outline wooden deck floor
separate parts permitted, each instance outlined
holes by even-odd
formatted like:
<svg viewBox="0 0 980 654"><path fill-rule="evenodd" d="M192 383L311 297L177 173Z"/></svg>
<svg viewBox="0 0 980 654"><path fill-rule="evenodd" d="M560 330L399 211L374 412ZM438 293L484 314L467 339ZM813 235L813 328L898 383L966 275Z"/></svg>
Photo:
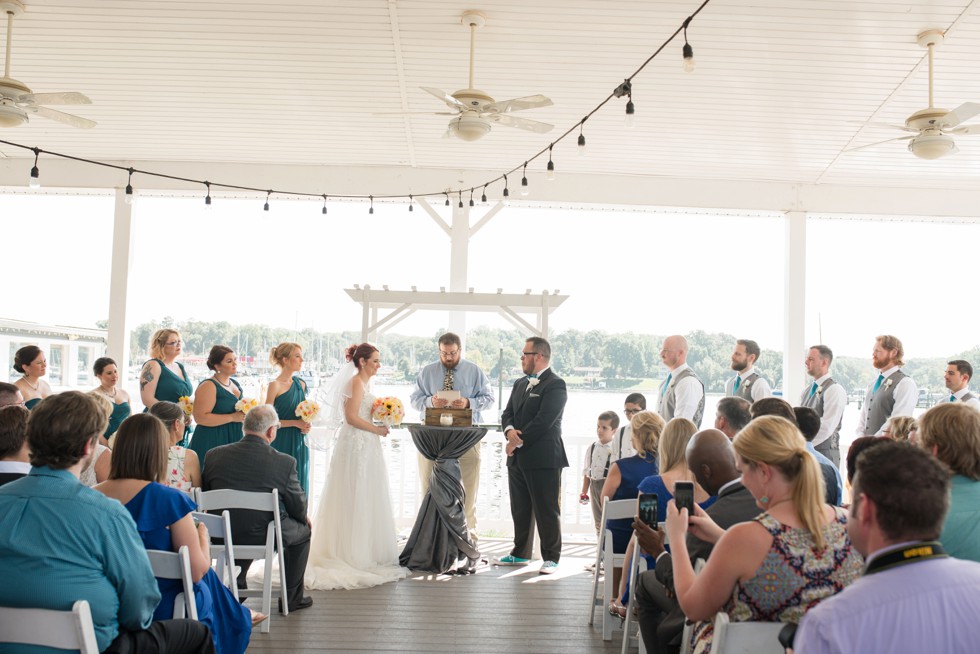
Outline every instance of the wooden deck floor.
<svg viewBox="0 0 980 654"><path fill-rule="evenodd" d="M423 575L373 588L351 591L312 591L314 606L286 617L273 613L270 634L253 633L248 651L255 653L330 652L442 652L520 654L603 652L620 652L621 640L618 630L611 642L601 641L601 615L595 627L588 626L588 605L592 576L583 568L594 559L594 545L565 544L558 573L548 576L537 574L538 564L520 568L483 565L475 576ZM508 553L510 542L486 539L480 541L482 555L487 559ZM257 608L258 600L250 599L249 605Z"/></svg>

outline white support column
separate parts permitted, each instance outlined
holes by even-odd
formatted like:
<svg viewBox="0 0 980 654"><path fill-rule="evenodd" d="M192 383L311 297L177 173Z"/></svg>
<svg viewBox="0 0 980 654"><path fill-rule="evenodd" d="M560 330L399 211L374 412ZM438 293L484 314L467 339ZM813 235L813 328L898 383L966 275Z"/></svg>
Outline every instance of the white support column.
<svg viewBox="0 0 980 654"><path fill-rule="evenodd" d="M132 221L132 205L126 203L124 190L117 188L115 195L114 219L109 304L107 356L115 360L121 375L121 382L125 382L130 362L130 330L128 318L128 284L132 261L133 240Z"/></svg>
<svg viewBox="0 0 980 654"><path fill-rule="evenodd" d="M806 212L798 211L786 212L785 223L785 263L784 286L785 299L783 371L783 397L792 404L796 404L804 383L803 361L805 357L806 257Z"/></svg>
<svg viewBox="0 0 980 654"><path fill-rule="evenodd" d="M539 327L542 338L548 339L549 329L549 315L550 311L549 300L549 293L546 289L542 294L541 299L541 308L539 316Z"/></svg>
<svg viewBox="0 0 980 654"><path fill-rule="evenodd" d="M464 203L461 208L455 202L452 208L452 221L450 233L450 277L449 292L467 293L468 267L468 251L470 231L469 222L469 207ZM448 326L449 330L459 335L465 341L466 312L459 310L451 310L448 317Z"/></svg>
<svg viewBox="0 0 980 654"><path fill-rule="evenodd" d="M366 284L362 306L362 319L361 342L368 342L369 329L371 313L370 286Z"/></svg>

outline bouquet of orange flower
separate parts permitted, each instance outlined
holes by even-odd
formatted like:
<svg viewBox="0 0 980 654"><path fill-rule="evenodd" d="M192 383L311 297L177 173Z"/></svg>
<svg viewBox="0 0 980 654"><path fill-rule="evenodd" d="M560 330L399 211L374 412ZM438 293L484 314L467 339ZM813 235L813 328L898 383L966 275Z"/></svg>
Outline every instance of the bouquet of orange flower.
<svg viewBox="0 0 980 654"><path fill-rule="evenodd" d="M244 398L244 397L238 401L235 406L235 410L244 414L246 414L252 409L258 406L259 404L258 400L254 398Z"/></svg>
<svg viewBox="0 0 980 654"><path fill-rule="evenodd" d="M193 400L188 396L182 396L178 398L178 404L184 412L185 416L191 416L193 413Z"/></svg>
<svg viewBox="0 0 980 654"><path fill-rule="evenodd" d="M310 423L317 417L320 412L320 406L314 401L308 400L304 400L297 405L295 412L296 416L305 422Z"/></svg>
<svg viewBox="0 0 980 654"><path fill-rule="evenodd" d="M400 399L396 397L383 397L375 399L372 409L372 418L376 421L381 423L389 427L400 425L405 414L403 405Z"/></svg>

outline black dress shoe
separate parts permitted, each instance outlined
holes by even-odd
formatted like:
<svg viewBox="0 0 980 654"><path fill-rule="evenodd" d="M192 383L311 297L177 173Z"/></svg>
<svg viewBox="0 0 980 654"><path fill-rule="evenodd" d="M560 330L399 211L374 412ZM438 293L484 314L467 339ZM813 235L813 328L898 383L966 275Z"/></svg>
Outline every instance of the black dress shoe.
<svg viewBox="0 0 980 654"><path fill-rule="evenodd" d="M290 612L297 611L311 607L313 604L313 598L306 596L296 603L290 603L289 608ZM281 614L283 611L282 600L280 598L278 608Z"/></svg>

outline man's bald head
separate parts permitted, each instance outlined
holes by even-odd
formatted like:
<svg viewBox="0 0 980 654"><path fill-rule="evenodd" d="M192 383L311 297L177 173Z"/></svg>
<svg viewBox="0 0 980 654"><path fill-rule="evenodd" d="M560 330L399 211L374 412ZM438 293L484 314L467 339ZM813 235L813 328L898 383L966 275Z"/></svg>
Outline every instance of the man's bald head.
<svg viewBox="0 0 980 654"><path fill-rule="evenodd" d="M734 449L728 437L718 429L705 429L694 434L688 444L686 455L688 466L694 474L699 484L711 495L717 495L719 489L727 483L740 476L736 466Z"/></svg>
<svg viewBox="0 0 980 654"><path fill-rule="evenodd" d="M688 343L684 337L680 335L674 335L666 337L662 345L661 356L662 360L667 367L672 370L686 363L686 359L689 349Z"/></svg>

